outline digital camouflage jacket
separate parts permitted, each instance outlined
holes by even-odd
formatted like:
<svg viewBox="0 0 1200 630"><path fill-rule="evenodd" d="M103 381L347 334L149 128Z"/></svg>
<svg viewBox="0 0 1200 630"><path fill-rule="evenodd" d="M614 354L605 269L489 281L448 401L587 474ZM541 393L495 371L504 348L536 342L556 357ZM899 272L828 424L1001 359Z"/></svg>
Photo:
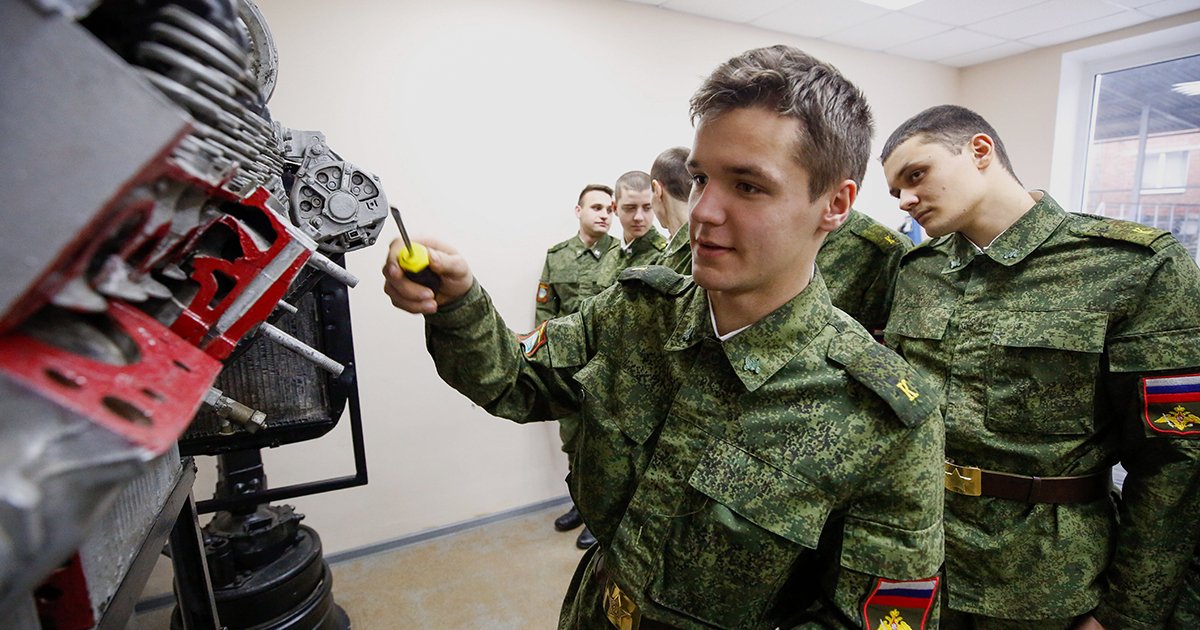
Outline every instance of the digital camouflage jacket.
<svg viewBox="0 0 1200 630"><path fill-rule="evenodd" d="M1106 470L1119 460L1128 471L1119 511L1108 498L1084 504L1039 504L946 492L946 595L951 609L1007 619L1063 618L1092 611L1107 628L1161 628L1178 595L1183 574L1200 537L1198 491L1200 481L1200 379L1200 363L1200 271L1183 247L1169 233L1128 222L1067 213L1047 194L983 252L957 233L915 247L902 261L886 336L887 344L934 379L943 393L947 459L962 465L1027 476L1054 477L1084 475Z"/></svg>
<svg viewBox="0 0 1200 630"><path fill-rule="evenodd" d="M820 275L789 303L723 343L714 335L706 294L688 278L658 266L625 271L619 284L584 302L578 313L550 321L517 341L478 284L461 299L427 318L428 346L443 379L492 414L522 422L552 419L578 411L582 424L568 482L575 503L599 542L582 560L564 601L560 628L606 628L605 589L615 584L638 607L637 614L683 628L870 628L892 614L916 630L931 608L934 615L925 627L936 627L935 580L918 581L906 594L928 594L924 611L869 605L868 596L900 592L892 580L918 580L934 575L942 560L941 501L943 437L936 396L921 376L831 305Z"/></svg>
<svg viewBox="0 0 1200 630"><path fill-rule="evenodd" d="M668 241L664 251L650 264L655 264L665 266L682 275L691 275L691 257L689 229L689 224L685 222Z"/></svg>
<svg viewBox="0 0 1200 630"><path fill-rule="evenodd" d="M598 293L611 284L611 279L601 277L601 260L619 243L615 237L605 234L591 247L586 247L578 235L552 246L547 252L541 277L535 298L536 306L536 323L577 311L582 300Z"/></svg>
<svg viewBox="0 0 1200 630"><path fill-rule="evenodd" d="M653 264L667 247L667 241L653 226L648 232L632 242L628 248L622 248L619 241L612 251L602 262L601 279L609 285L613 284L623 270L632 267L639 267Z"/></svg>
<svg viewBox="0 0 1200 630"><path fill-rule="evenodd" d="M886 324L894 277L901 258L912 246L912 242L905 236L880 224L868 216L852 209L849 218L836 230L828 235L818 253L816 263L826 281L833 304L847 313L873 334L879 334Z"/></svg>

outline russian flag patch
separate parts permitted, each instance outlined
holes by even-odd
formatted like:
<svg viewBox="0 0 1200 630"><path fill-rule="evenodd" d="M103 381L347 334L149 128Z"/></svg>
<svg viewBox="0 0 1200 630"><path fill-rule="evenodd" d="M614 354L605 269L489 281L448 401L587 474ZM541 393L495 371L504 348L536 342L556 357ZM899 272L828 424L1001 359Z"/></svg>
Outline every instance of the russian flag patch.
<svg viewBox="0 0 1200 630"><path fill-rule="evenodd" d="M1200 374L1143 378L1144 419L1151 434L1170 435L1200 436Z"/></svg>
<svg viewBox="0 0 1200 630"><path fill-rule="evenodd" d="M908 581L895 581L882 578L878 578L872 591L863 604L863 630L924 630L935 599L940 578L933 577L924 580Z"/></svg>
<svg viewBox="0 0 1200 630"><path fill-rule="evenodd" d="M534 331L518 336L518 341L521 346L523 354L527 357L532 357L540 348L546 344L545 330L547 322L543 321Z"/></svg>

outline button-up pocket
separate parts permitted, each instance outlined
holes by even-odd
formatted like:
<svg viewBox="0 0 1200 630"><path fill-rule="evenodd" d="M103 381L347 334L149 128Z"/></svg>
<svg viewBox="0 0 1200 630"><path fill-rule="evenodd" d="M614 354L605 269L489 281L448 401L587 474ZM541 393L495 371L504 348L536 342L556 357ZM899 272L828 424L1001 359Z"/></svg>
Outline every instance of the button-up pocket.
<svg viewBox="0 0 1200 630"><path fill-rule="evenodd" d="M1107 325L1107 314L1087 311L1058 311L1054 312L1003 312L995 314L988 374L986 426L993 431L1004 432L1071 435L1088 433L1092 430L1095 401L1095 387L1099 373Z"/></svg>
<svg viewBox="0 0 1200 630"><path fill-rule="evenodd" d="M831 509L832 500L818 488L733 445L719 441L701 461L687 482L700 494L696 510L673 517L663 553L662 580L651 591L651 597L660 604L719 627L747 627L747 621L763 620L799 559L816 548Z"/></svg>

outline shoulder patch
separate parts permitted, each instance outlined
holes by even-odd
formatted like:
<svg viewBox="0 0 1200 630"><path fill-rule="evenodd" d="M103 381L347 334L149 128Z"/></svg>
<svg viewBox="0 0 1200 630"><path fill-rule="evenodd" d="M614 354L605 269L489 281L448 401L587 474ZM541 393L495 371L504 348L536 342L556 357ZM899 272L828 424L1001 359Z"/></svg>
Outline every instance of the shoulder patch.
<svg viewBox="0 0 1200 630"><path fill-rule="evenodd" d="M543 282L539 282L536 294L536 303L541 304L546 304L549 300L549 291L550 287L548 283Z"/></svg>
<svg viewBox="0 0 1200 630"><path fill-rule="evenodd" d="M546 342L545 330L547 322L543 321L534 331L518 336L518 343L520 344L522 351L526 357L533 357L541 347L545 346Z"/></svg>
<svg viewBox="0 0 1200 630"><path fill-rule="evenodd" d="M906 237L900 234L896 233L882 225L875 223L871 223L853 231L866 240L874 244L881 250L885 252L890 252L898 249L911 247L911 241Z"/></svg>
<svg viewBox="0 0 1200 630"><path fill-rule="evenodd" d="M941 579L937 576L923 580L909 581L895 581L882 578L877 578L870 594L863 604L863 630L925 630Z"/></svg>
<svg viewBox="0 0 1200 630"><path fill-rule="evenodd" d="M922 424L940 405L940 394L927 379L895 353L868 337L852 332L843 332L831 343L828 353L830 359L844 366L850 376L882 398L894 411L904 425L912 427Z"/></svg>
<svg viewBox="0 0 1200 630"><path fill-rule="evenodd" d="M1076 216L1083 217L1090 220L1079 221L1070 229L1075 235L1095 237L1128 242L1157 250L1163 243L1157 242L1165 236L1170 236L1169 232L1134 222L1093 215L1072 213Z"/></svg>
<svg viewBox="0 0 1200 630"><path fill-rule="evenodd" d="M1143 416L1147 436L1200 438L1200 373L1157 377L1146 377L1142 379L1143 409Z"/></svg>
<svg viewBox="0 0 1200 630"><path fill-rule="evenodd" d="M618 277L618 282L626 285L637 284L644 284L649 286L661 293L668 295L677 295L683 292L690 282L689 277L681 275L667 267L657 265L629 267L621 271Z"/></svg>

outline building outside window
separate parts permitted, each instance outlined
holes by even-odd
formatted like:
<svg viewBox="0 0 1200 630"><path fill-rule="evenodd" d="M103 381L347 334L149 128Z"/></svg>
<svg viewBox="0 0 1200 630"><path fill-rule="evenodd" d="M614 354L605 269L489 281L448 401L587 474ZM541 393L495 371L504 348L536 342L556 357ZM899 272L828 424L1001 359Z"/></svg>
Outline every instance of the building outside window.
<svg viewBox="0 0 1200 630"><path fill-rule="evenodd" d="M1200 54L1162 62L1097 74L1094 81L1092 115L1084 190L1083 212L1133 221L1171 232L1200 261Z"/></svg>

